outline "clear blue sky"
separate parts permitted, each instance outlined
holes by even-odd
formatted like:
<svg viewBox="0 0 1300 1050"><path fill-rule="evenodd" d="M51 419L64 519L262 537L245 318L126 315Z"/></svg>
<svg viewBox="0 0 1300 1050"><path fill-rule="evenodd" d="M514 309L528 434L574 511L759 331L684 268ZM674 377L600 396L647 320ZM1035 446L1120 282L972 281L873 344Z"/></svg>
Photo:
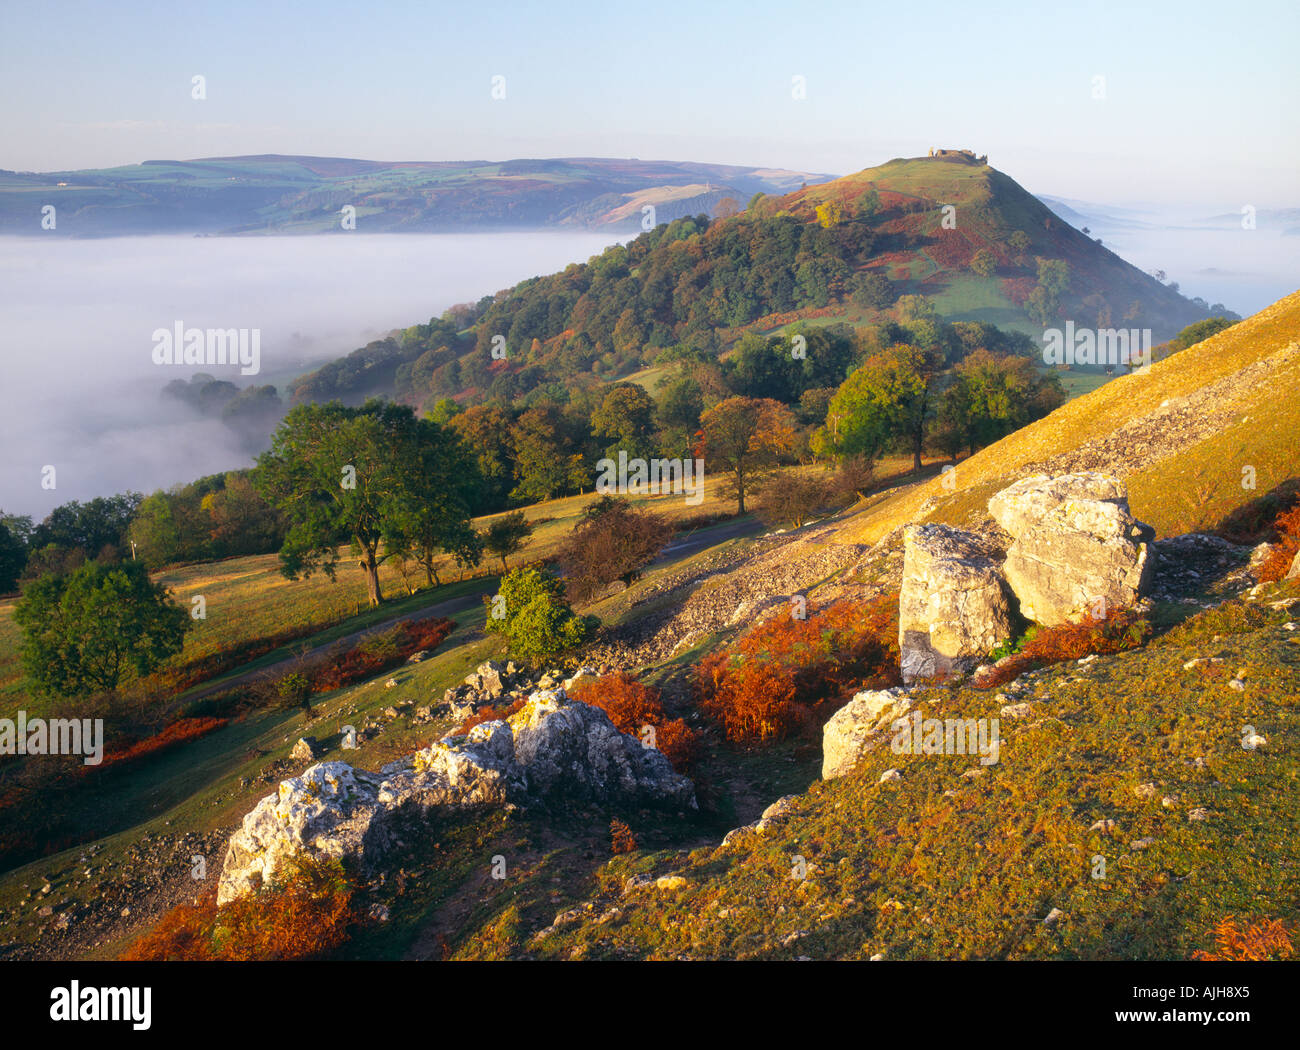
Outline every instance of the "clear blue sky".
<svg viewBox="0 0 1300 1050"><path fill-rule="evenodd" d="M1297 206L1300 8L1293 0L1242 0L1238 2L932 3L663 2L655 4L505 2L415 3L87 3L3 0L0 27L0 168L35 170L112 166L145 160L272 152L414 160L596 155L722 162L844 173L939 145L974 148L1034 192L1098 201ZM207 77L207 100L190 99L194 74ZM792 76L806 76L807 99L792 99ZM505 76L506 99L491 99L491 77ZM1105 99L1093 99L1095 76L1105 77Z"/></svg>

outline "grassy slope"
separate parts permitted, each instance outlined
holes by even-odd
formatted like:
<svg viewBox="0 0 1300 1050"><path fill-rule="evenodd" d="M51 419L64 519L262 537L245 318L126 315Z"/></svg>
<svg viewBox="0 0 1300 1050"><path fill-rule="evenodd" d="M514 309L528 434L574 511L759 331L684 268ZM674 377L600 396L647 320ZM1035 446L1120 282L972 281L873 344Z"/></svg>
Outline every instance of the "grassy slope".
<svg viewBox="0 0 1300 1050"><path fill-rule="evenodd" d="M964 267L942 266L924 246L889 254L890 268L901 265L909 271L911 285L903 290L930 295L944 319L984 321L1041 337L1043 326L1030 322L1023 310L1003 296L1001 278L1026 275L1023 269L1011 265L1004 247L1011 233L1020 229L1029 236L1030 277L1033 257L1064 259L1070 266L1070 285L1063 297L1064 314L1081 326L1093 326L1096 310L1082 306L1083 297L1098 293L1111 305L1115 325L1134 299L1144 304L1139 326L1154 328L1157 341L1170 336L1200 316L1187 300L1064 222L1008 176L985 164L926 158L897 159L880 166L796 192L785 199L796 214L810 215L819 203L838 200L851 215L859 197L875 188L887 204L877 232L898 237L960 238L974 250L987 247L1000 261L994 278L981 279ZM893 215L890 208L900 201L923 205L917 215ZM956 230L941 229L941 206L954 205Z"/></svg>
<svg viewBox="0 0 1300 1050"><path fill-rule="evenodd" d="M1001 760L974 780L961 777L978 763L962 756L899 756L886 747L866 757L855 775L813 785L799 800L792 816L762 836L750 834L729 850L708 846L688 855L641 853L613 859L594 880L603 890L592 915L618 906L621 913L598 924L589 919L529 943L488 940L466 952L479 957L523 953L544 957L870 958L1179 958L1209 944L1209 926L1226 914L1295 919L1300 818L1294 783L1300 775L1300 632L1286 629L1287 613L1232 607L1203 614L1144 650L1100 659L1083 675L1073 663L1039 673L1032 681L1033 713L1022 721L1003 717ZM933 691L932 717L1000 717L998 695L964 688ZM633 871L682 876L682 888L621 897L622 880ZM1220 654L1231 671L1183 671L1184 660ZM1268 747L1250 752L1241 746L1242 725L1252 725L1268 739ZM1240 694L1226 687L1233 670L1248 683ZM795 856L805 858L807 878L794 877ZM883 771L900 769L902 780L880 784ZM1143 799L1134 788L1154 783L1155 798ZM1054 907L1065 916L1050 926L1042 921ZM1093 877L1096 856L1105 858L1104 878ZM1098 820L1114 820L1112 831L1089 830Z"/></svg>
<svg viewBox="0 0 1300 1050"><path fill-rule="evenodd" d="M960 463L949 481L956 491L945 490L942 478L923 483L857 517L844 533L847 542L873 542L918 514L927 499L935 502L923 518L957 523L984 508L990 495L1025 473L1027 465L1041 462L1060 452L1086 447L1098 437L1159 409L1163 402L1183 397L1294 345L1300 328L1300 293L1293 294L1237 325L1166 360L1155 362L1146 375L1119 376ZM1251 496L1268 492L1295 474L1295 406L1300 400L1300 363L1274 369L1265 380L1244 384L1231 408L1238 422L1139 472L1118 470L1128 483L1134 515L1155 525L1162 536L1186 530L1192 483L1198 470L1214 492L1196 507L1193 527L1214 524ZM1241 468L1247 464L1256 469L1256 490L1248 493L1241 488Z"/></svg>
<svg viewBox="0 0 1300 1050"><path fill-rule="evenodd" d="M294 629L320 631L341 624L340 633L363 627L377 616L387 616L407 604L420 606L458 596L454 586L419 592L417 599L407 599L402 579L391 562L381 569L381 583L393 604L375 612L368 610L364 579L344 550L335 582L320 574L293 582L281 576L277 555L259 555L191 565L163 571L156 578L170 588L177 602L188 608L193 595L205 596L208 619L194 622L179 661L183 662L218 653L233 646ZM527 519L539 523L525 550L513 558L511 564L553 557L594 495L589 493L525 507ZM26 690L18 656L20 633L12 618L14 601L0 602L0 718L22 707L34 716L47 710L47 703ZM675 522L701 514L730 513L735 503L724 498L718 477L706 478L703 502L691 507L679 497L633 497ZM439 568L445 582L458 579L461 573L445 558ZM486 559L475 572L480 577L497 573L499 565ZM411 579L412 586L423 586L424 576L418 568ZM499 514L475 520L481 530Z"/></svg>

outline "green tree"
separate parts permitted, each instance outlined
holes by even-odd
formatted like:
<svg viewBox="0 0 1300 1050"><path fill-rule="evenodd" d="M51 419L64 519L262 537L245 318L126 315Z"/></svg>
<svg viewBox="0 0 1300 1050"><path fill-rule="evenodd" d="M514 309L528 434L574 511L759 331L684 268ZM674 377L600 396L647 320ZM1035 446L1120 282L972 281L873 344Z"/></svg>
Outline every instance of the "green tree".
<svg viewBox="0 0 1300 1050"><path fill-rule="evenodd" d="M365 576L371 606L382 602L379 565L404 548L423 501L430 499L426 472L444 479L465 466L463 448L435 422L417 420L412 408L372 400L359 409L337 403L297 405L281 422L270 450L259 458L254 484L291 522L280 555L282 573L292 580L319 570L334 579L340 543L348 542ZM447 523L445 529L463 528L469 513L453 500L443 505L459 520Z"/></svg>
<svg viewBox="0 0 1300 1050"><path fill-rule="evenodd" d="M22 629L21 658L25 669L40 691L48 695L70 698L114 691L129 672L144 676L181 650L185 633L192 623L186 611L174 603L164 587L151 581L144 563L136 561L110 565L88 562L66 576L44 575L33 583L15 607L14 618Z"/></svg>
<svg viewBox="0 0 1300 1050"><path fill-rule="evenodd" d="M860 197L857 208L857 216L862 219L869 219L875 216L881 209L881 200L878 192L874 188Z"/></svg>
<svg viewBox="0 0 1300 1050"><path fill-rule="evenodd" d="M26 565L28 556L25 538L30 531L30 519L26 519L28 527L26 534L23 530L21 523L10 517L0 514L0 595L15 590Z"/></svg>
<svg viewBox="0 0 1300 1050"><path fill-rule="evenodd" d="M511 653L531 662L548 658L576 649L588 640L599 622L595 617L576 615L565 598L563 584L552 574L533 568L512 570L502 578L497 596L484 598L486 610L485 630L504 636Z"/></svg>
<svg viewBox="0 0 1300 1050"><path fill-rule="evenodd" d="M971 270L979 276L992 277L996 271L996 260L993 254L986 249L979 249L972 257L970 262Z"/></svg>
<svg viewBox="0 0 1300 1050"><path fill-rule="evenodd" d="M837 457L860 455L874 461L892 441L903 441L914 454L914 469L920 469L926 422L929 416L932 385L939 371L939 359L937 353L900 343L871 357L848 377L832 399L826 423L815 437L814 448L819 454Z"/></svg>
<svg viewBox="0 0 1300 1050"><path fill-rule="evenodd" d="M507 558L522 550L533 531L533 525L527 521L524 511L520 510L502 516L491 522L482 535L481 544L486 551L500 559L503 572L507 569Z"/></svg>
<svg viewBox="0 0 1300 1050"><path fill-rule="evenodd" d="M1067 261L1060 259L1054 259L1038 258L1037 263L1037 272L1039 286L1044 288L1054 296L1058 296L1068 288L1069 282L1069 267Z"/></svg>
<svg viewBox="0 0 1300 1050"><path fill-rule="evenodd" d="M933 302L924 295L913 294L901 296L897 302L899 317L903 322L932 321L937 318L937 312Z"/></svg>
<svg viewBox="0 0 1300 1050"><path fill-rule="evenodd" d="M972 455L978 448L992 443L1052 411L1064 401L1064 392L1055 374L1040 375L1029 358L995 354L979 348L961 361L954 370L953 381L940 398L938 416L940 443L952 457L963 444Z"/></svg>
<svg viewBox="0 0 1300 1050"><path fill-rule="evenodd" d="M631 458L651 458L653 451L655 401L642 386L625 382L609 388L599 406L590 416L590 428L595 435L608 441L604 454L616 457L621 449Z"/></svg>
<svg viewBox="0 0 1300 1050"><path fill-rule="evenodd" d="M510 439L511 422L506 413L496 406L478 405L452 417L449 424L475 456L478 474L482 482L482 490L475 509L481 511L498 509L505 505L507 497L515 482Z"/></svg>
<svg viewBox="0 0 1300 1050"><path fill-rule="evenodd" d="M883 309L895 302L891 282L881 274L863 273L854 276L850 283L850 298L857 305L870 308Z"/></svg>
<svg viewBox="0 0 1300 1050"><path fill-rule="evenodd" d="M420 468L413 481L414 498L400 504L393 526L392 545L414 559L424 569L428 585L441 585L436 565L440 555L446 552L463 569L479 564L483 550L481 537L471 523L472 509L482 485L475 461L454 432L427 419L418 421Z"/></svg>
<svg viewBox="0 0 1300 1050"><path fill-rule="evenodd" d="M510 447L513 453L517 482L510 495L513 499L525 502L538 502L551 499L569 490L572 479L571 457L573 450L558 414L550 406L531 408L521 414L510 429Z"/></svg>

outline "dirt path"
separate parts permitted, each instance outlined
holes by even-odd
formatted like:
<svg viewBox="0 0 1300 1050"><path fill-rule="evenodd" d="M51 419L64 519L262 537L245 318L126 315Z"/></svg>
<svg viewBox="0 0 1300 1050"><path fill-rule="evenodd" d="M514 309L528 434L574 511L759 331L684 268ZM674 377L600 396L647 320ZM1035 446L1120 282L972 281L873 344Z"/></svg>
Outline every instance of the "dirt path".
<svg viewBox="0 0 1300 1050"><path fill-rule="evenodd" d="M449 617L458 612L480 605L483 597L494 593L497 587L497 577L491 577L475 588L473 592L419 609L395 614L391 617L313 647L304 652L264 666L194 688L183 694L186 701L198 699L273 675L278 671L286 669L303 657L309 658L320 655L335 647L350 646L365 638L388 629L400 623L416 623L435 617Z"/></svg>

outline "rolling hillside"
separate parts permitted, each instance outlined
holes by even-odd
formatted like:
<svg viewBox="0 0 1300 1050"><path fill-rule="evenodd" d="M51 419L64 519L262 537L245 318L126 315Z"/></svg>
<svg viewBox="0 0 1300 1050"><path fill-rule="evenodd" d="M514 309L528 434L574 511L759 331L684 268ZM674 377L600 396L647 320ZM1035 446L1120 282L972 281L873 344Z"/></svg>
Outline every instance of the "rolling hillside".
<svg viewBox="0 0 1300 1050"><path fill-rule="evenodd" d="M57 207L56 233L77 237L169 233L250 234L299 234L341 232L341 208L356 208L356 229L368 232L432 232L548 228L610 228L632 231L641 228L643 204L655 205L659 221L713 209L728 196L741 204L756 192L782 192L829 177L809 173L706 164L591 158L447 162L380 162L350 159L267 155L179 161L155 160L120 168L46 173L0 172L0 234L40 235L43 206Z"/></svg>
<svg viewBox="0 0 1300 1050"><path fill-rule="evenodd" d="M298 399L354 398L366 393L388 393L418 404L437 398L512 400L546 384L571 384L579 377L622 378L656 362L669 349L719 354L745 331L773 332L796 322L855 324L914 319L930 311L941 320L984 322L1042 339L1047 327L1147 329L1154 345L1208 313L1063 221L1010 177L964 154L901 160L781 195L756 195L741 214L711 221L704 215L674 220L558 274L529 279L464 311L369 346L298 381L293 392ZM404 364L416 370L410 382L393 382Z"/></svg>

